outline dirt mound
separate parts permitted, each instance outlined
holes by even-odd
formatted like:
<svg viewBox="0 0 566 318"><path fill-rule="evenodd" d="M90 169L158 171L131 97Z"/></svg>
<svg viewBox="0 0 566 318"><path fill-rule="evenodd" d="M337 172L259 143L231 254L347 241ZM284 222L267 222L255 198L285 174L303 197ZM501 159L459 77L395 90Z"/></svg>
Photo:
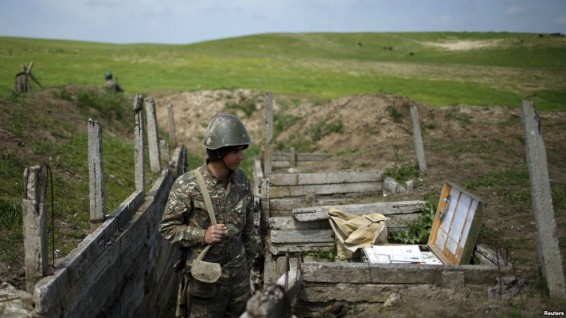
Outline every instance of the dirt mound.
<svg viewBox="0 0 566 318"><path fill-rule="evenodd" d="M514 265L537 272L539 262L535 222L531 211L530 190L526 160L523 127L520 108L500 106L487 107L461 106L431 107L400 97L385 95L367 95L346 97L325 103L308 100L297 101L292 97L275 95L274 118L294 118L275 138L274 145L285 150L292 145L306 145L304 152L323 152L337 155L313 168L317 171L384 169L392 164L415 161L410 105L418 108L428 170L422 175L414 192L396 199L430 196L438 198L444 181L450 181L469 188L470 192L490 204L484 216L480 240L493 248L497 245L507 252ZM167 127L167 111L165 106L168 102L173 103L178 142L185 144L190 151L203 152L201 145L208 120L220 112L231 112L242 118L256 142L262 144L264 139L264 111L265 97L263 93L245 90L188 92L158 98L158 120L161 127ZM545 113L540 114L548 161L549 172L554 195L556 222L562 249L563 264L566 264L566 197L566 150L563 146L566 139L566 113ZM451 301L457 305L454 314L465 312L468 305L480 306L475 312L496 315L506 304L487 302L487 292L459 293L452 290ZM426 297L420 304L411 304L413 314L424 308L439 311ZM543 307L539 304L530 306L531 312L540 314Z"/></svg>

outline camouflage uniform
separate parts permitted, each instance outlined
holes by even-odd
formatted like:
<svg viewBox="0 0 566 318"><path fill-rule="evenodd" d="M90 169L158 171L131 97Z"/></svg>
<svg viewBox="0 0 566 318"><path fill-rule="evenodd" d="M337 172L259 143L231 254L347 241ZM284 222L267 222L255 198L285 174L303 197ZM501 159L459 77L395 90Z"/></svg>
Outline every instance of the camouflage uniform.
<svg viewBox="0 0 566 318"><path fill-rule="evenodd" d="M227 189L224 189L223 182L212 175L206 164L198 168L206 183L215 212L217 223L225 223L228 232L223 236L221 243L213 245L205 256L204 261L220 263L222 267L222 276L216 283L216 294L211 293L211 288L201 288L189 286L186 295L189 304L190 317L238 317L244 312L247 301L251 295L250 288L250 271L252 263L258 252L257 239L253 221L253 198L249 181L241 169L232 173ZM163 218L160 225L160 231L165 239L175 244L188 248L187 265L191 263L205 247L204 235L211 222L203 196L198 185L193 171L181 175L176 181L171 190ZM185 269L189 285L200 283L190 278L189 265Z"/></svg>
<svg viewBox="0 0 566 318"><path fill-rule="evenodd" d="M120 84L113 80L106 80L105 84L105 88L111 91L119 92L123 92L124 91Z"/></svg>

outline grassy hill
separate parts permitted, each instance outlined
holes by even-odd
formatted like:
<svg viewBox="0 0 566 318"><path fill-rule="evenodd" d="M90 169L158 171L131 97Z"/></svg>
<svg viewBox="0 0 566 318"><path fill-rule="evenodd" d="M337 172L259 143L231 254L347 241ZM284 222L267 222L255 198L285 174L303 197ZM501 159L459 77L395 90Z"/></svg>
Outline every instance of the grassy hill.
<svg viewBox="0 0 566 318"><path fill-rule="evenodd" d="M45 87L53 87L71 84L85 84L102 85L105 70L111 70L130 94L154 91L177 91L230 88L246 88L284 94L306 94L328 99L360 94L385 93L407 97L419 102L431 105L520 105L521 100L527 97L534 100L539 109L566 111L566 38L534 34L494 33L311 33L307 34L265 34L183 45L128 44L124 45L84 42L0 37L0 95L9 95L16 74L24 63L35 61L33 73Z"/></svg>
<svg viewBox="0 0 566 318"><path fill-rule="evenodd" d="M19 279L8 276L23 265L23 240L21 226L22 173L26 167L46 162L53 169L55 196L54 201L57 223L54 240L64 256L89 232L88 210L87 121L90 117L100 121L104 130L104 158L107 192L107 210L111 211L133 191L132 95L137 93L166 95L170 93L205 89L244 88L293 96L308 96L317 100L327 100L352 95L385 93L404 97L431 106L458 105L506 105L518 107L525 96L534 100L539 110L566 111L566 38L525 34L497 33L373 33L341 34L322 33L318 34L267 34L184 45L133 44L129 45L0 37L0 175L0 251L0 281ZM21 66L35 60L33 73L44 87L24 96L12 96L14 77ZM112 70L126 90L126 95L108 94L100 89L106 70ZM279 116L275 121L276 129L283 130L296 117Z"/></svg>

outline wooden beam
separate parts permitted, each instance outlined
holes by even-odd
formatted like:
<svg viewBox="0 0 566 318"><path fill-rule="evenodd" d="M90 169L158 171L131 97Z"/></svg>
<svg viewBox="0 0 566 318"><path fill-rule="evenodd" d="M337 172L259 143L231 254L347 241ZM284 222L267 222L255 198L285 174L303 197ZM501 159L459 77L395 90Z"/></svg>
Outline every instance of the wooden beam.
<svg viewBox="0 0 566 318"><path fill-rule="evenodd" d="M330 243L334 242L334 233L332 229L307 229L303 230L271 230L271 243L304 243L319 242Z"/></svg>
<svg viewBox="0 0 566 318"><path fill-rule="evenodd" d="M272 230L300 230L323 229L331 229L328 219L315 220L308 222L302 222L290 217L271 217L269 220L269 228ZM395 228L406 227L409 222L417 219L420 215L420 213L409 214L389 215L388 220L384 222L388 228L392 227Z"/></svg>
<svg viewBox="0 0 566 318"><path fill-rule="evenodd" d="M331 154L321 153L296 153L296 161L298 162L311 161L319 161L324 160L332 156ZM278 152L272 154L272 160L275 161L291 161L290 154L291 153L284 153Z"/></svg>
<svg viewBox="0 0 566 318"><path fill-rule="evenodd" d="M269 228L272 230L300 230L317 229L322 228L329 229L331 228L330 224L328 220L319 220L311 222L300 222L290 217L270 217L269 220Z"/></svg>
<svg viewBox="0 0 566 318"><path fill-rule="evenodd" d="M277 198L299 196L303 196L309 192L314 192L318 195L345 194L350 193L373 193L377 194L381 189L381 183L375 182L362 182L358 183L330 184L319 185L313 184L314 185L294 186L280 186L270 187L270 198Z"/></svg>
<svg viewBox="0 0 566 318"><path fill-rule="evenodd" d="M303 279L305 284L316 283L327 283L336 284L340 283L363 284L450 284L450 282L444 279L446 273L453 272L459 272L464 274L464 283L472 285L493 285L495 279L498 275L499 270L504 275L508 275L513 273L513 269L510 265L502 267L481 265L460 265L456 266L444 265L389 264L350 263L334 262L307 262L302 264Z"/></svg>
<svg viewBox="0 0 566 318"><path fill-rule="evenodd" d="M378 202L365 204L340 205L297 208L292 210L293 217L299 221L311 221L324 219L328 219L327 212L331 209L337 209L344 212L357 215L360 215L377 212L387 216L397 214L409 214L422 211L427 203L424 201L397 201L395 202Z"/></svg>
<svg viewBox="0 0 566 318"><path fill-rule="evenodd" d="M334 250L334 242L330 243L331 242L318 242L316 243L303 243L281 244L276 243L269 245L269 252L273 255L283 255L288 252L293 253L305 253L317 251L330 251Z"/></svg>
<svg viewBox="0 0 566 318"><path fill-rule="evenodd" d="M383 181L382 171L370 171L368 172L349 172L327 173L309 173L287 174L274 174L270 175L270 184L273 186L307 185L336 184L366 182L379 182Z"/></svg>

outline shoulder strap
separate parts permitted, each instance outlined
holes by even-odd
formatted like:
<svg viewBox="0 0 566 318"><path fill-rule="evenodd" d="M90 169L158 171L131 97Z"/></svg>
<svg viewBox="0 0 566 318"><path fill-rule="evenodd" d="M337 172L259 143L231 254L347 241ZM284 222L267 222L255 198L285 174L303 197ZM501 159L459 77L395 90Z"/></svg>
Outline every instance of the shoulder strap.
<svg viewBox="0 0 566 318"><path fill-rule="evenodd" d="M198 168L193 171L195 171L196 181L200 188L202 194L204 198L211 222L212 225L217 225L215 217L214 209L212 205L209 193L205 182ZM210 248L212 246L208 244L198 256L197 259L202 260Z"/></svg>
<svg viewBox="0 0 566 318"><path fill-rule="evenodd" d="M205 182L200 172L197 167L197 169L195 169L196 180L200 188L201 192L203 195L205 202L211 221L212 225L217 225L215 217L214 209L212 205L209 193Z"/></svg>

